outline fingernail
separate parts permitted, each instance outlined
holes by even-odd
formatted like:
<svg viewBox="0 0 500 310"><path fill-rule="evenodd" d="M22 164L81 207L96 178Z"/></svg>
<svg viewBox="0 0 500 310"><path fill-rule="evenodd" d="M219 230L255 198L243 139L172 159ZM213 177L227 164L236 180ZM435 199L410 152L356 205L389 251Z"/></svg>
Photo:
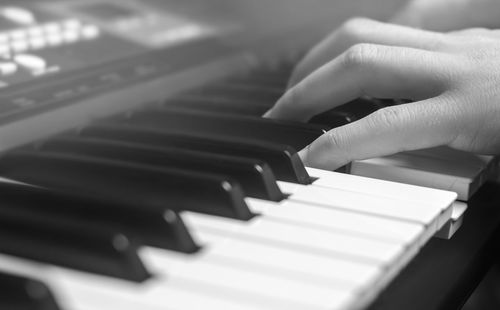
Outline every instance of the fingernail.
<svg viewBox="0 0 500 310"><path fill-rule="evenodd" d="M303 159L304 161L305 155L305 150L302 150L298 152L298 154L302 161Z"/></svg>
<svg viewBox="0 0 500 310"><path fill-rule="evenodd" d="M272 108L268 110L262 117L265 118L272 118L273 109Z"/></svg>
<svg viewBox="0 0 500 310"><path fill-rule="evenodd" d="M310 146L308 146L304 148L297 153L303 163L305 163L307 159L308 151Z"/></svg>

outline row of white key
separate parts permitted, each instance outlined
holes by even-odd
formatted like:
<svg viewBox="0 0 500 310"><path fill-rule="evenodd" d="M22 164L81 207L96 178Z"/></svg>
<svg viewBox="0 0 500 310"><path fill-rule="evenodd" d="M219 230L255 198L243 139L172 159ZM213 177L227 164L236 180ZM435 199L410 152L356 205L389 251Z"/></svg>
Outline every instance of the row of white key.
<svg viewBox="0 0 500 310"><path fill-rule="evenodd" d="M62 303L69 309L196 309L200 308L209 309L357 309L367 304L418 251L428 236L436 232L444 219L443 214L449 214L455 197L453 193L410 187L403 185L314 170L310 170L312 175L321 177L312 185L303 187L281 182L282 188L294 190L289 199L279 204L255 199L247 199L250 209L262 214L248 222L244 222L206 215L184 212L183 217L190 230L205 248L197 255L186 255L145 247L140 254L147 265L156 277L141 285L40 264L31 264L4 256L0 257L0 268L17 271L29 276L37 275L51 286ZM318 201L318 192L332 198ZM376 206L393 206L370 210L372 200ZM424 194L436 199L426 203ZM366 187L366 191L357 183L351 183L357 179Z"/></svg>

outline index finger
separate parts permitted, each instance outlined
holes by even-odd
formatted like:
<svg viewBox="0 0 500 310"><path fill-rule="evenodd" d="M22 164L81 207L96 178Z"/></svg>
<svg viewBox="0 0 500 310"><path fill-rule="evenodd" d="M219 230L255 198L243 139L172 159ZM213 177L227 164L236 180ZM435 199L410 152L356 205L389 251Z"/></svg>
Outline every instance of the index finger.
<svg viewBox="0 0 500 310"><path fill-rule="evenodd" d="M352 161L394 154L403 151L413 150L449 144L456 136L457 119L456 114L445 103L444 97L437 97L432 99L403 105L384 108L358 121L331 130L320 137L299 153L306 166L330 170L334 170Z"/></svg>
<svg viewBox="0 0 500 310"><path fill-rule="evenodd" d="M453 62L455 58L445 57L439 53L410 48L395 47L366 44L361 44L350 48L340 56L316 71L284 94L273 107L264 116L266 117L306 121L315 115L365 95L381 98L405 98L417 100L439 95L444 89L449 77L446 64Z"/></svg>

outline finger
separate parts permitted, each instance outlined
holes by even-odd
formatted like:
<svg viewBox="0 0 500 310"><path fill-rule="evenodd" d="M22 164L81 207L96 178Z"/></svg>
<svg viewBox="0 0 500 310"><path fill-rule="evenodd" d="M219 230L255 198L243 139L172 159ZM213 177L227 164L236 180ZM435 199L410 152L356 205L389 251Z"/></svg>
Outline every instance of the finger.
<svg viewBox="0 0 500 310"><path fill-rule="evenodd" d="M286 92L278 101L273 108L266 113L264 117L305 121L315 115L365 95L381 98L405 98L417 100L439 95L443 91L450 74L446 74L447 62L451 61L449 56L445 57L439 53L407 48L362 44L353 46L340 56L314 72L301 82Z"/></svg>
<svg viewBox="0 0 500 310"><path fill-rule="evenodd" d="M496 40L500 38L500 30L492 30L485 28L470 28L462 30L449 32L447 33L450 35L456 37L464 37L465 40L467 40L472 36L478 37L482 37L494 39Z"/></svg>
<svg viewBox="0 0 500 310"><path fill-rule="evenodd" d="M455 125L457 119L441 97L404 105L385 108L374 113L356 122L333 129L323 135L299 153L306 166L334 170L352 161L388 155L403 151L426 148L448 144L454 140L456 134Z"/></svg>
<svg viewBox="0 0 500 310"><path fill-rule="evenodd" d="M438 31L446 31L463 28L467 26L468 21L464 14L465 11L468 7L467 1L461 0L447 0L443 1L427 0L414 0L411 1L392 17L390 21L392 23L418 28L421 28Z"/></svg>
<svg viewBox="0 0 500 310"><path fill-rule="evenodd" d="M298 65L294 71L289 83L289 87L295 85L312 72L339 55L351 46L361 43L370 43L374 44L417 48L428 50L434 50L441 44L444 39L444 34L415 29L403 26L385 23L363 18L356 18L348 21L329 37L312 49Z"/></svg>
<svg viewBox="0 0 500 310"><path fill-rule="evenodd" d="M480 1L470 0L448 0L444 1L428 0L412 0L390 20L391 22L403 25L408 25L414 27L423 28L436 31L450 31L456 29L461 29L475 27L499 28L499 24L498 13L499 4L498 0L484 0Z"/></svg>

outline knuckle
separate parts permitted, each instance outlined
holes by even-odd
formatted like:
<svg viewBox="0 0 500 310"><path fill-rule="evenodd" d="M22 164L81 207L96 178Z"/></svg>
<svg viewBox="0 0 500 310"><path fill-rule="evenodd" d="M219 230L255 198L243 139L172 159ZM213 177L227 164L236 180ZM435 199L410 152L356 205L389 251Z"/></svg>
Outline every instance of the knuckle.
<svg viewBox="0 0 500 310"><path fill-rule="evenodd" d="M369 120L373 128L378 128L382 125L384 128L388 128L395 127L403 121L409 117L402 107L386 107L376 111L370 115Z"/></svg>
<svg viewBox="0 0 500 310"><path fill-rule="evenodd" d="M346 148L347 144L347 139L345 139L343 134L340 132L336 130L332 130L325 134L325 135L327 139L327 145L328 149L333 150L337 152L340 152Z"/></svg>
<svg viewBox="0 0 500 310"><path fill-rule="evenodd" d="M346 20L339 29L340 33L344 36L357 38L361 37L365 34L367 30L371 28L373 21L367 18L359 17L356 17Z"/></svg>
<svg viewBox="0 0 500 310"><path fill-rule="evenodd" d="M324 152L328 152L335 155L336 159L346 163L351 161L352 157L349 153L349 140L346 134L338 130L332 130L325 134L327 140L325 144L325 148Z"/></svg>
<svg viewBox="0 0 500 310"><path fill-rule="evenodd" d="M471 152L483 152L485 148L485 144L481 137L480 133L478 131L474 131L466 134L457 134L452 141L448 143L448 146L454 148Z"/></svg>
<svg viewBox="0 0 500 310"><path fill-rule="evenodd" d="M339 135L334 132L330 132L325 135L327 135L329 148L334 150L339 149L344 145L343 141L340 137L340 135Z"/></svg>
<svg viewBox="0 0 500 310"><path fill-rule="evenodd" d="M362 44L357 44L351 47L344 53L343 60L343 65L348 68L360 68L368 66L376 60L378 53L378 49L374 44L360 43Z"/></svg>

